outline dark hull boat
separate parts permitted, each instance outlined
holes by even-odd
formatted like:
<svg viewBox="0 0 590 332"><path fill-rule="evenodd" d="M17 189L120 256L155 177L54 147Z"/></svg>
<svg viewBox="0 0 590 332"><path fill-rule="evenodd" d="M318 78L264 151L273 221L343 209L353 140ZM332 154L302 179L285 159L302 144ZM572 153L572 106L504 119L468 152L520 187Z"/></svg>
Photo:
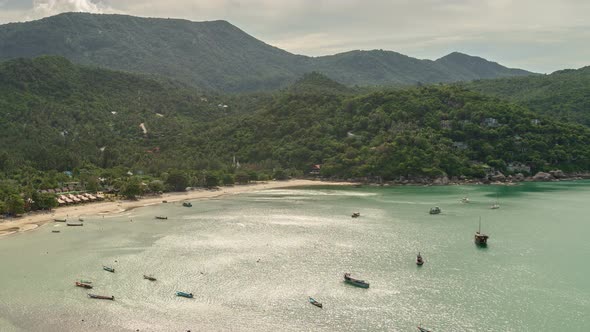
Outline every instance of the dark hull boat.
<svg viewBox="0 0 590 332"><path fill-rule="evenodd" d="M114 296L107 296L91 294L88 294L88 297L95 299L102 299L109 300L113 300L115 299Z"/></svg>
<svg viewBox="0 0 590 332"><path fill-rule="evenodd" d="M189 293L178 291L176 293L177 296L188 298L193 298L193 294L191 293Z"/></svg>
<svg viewBox="0 0 590 332"><path fill-rule="evenodd" d="M483 247L487 247L487 241L489 237L488 235L481 233L481 219L479 223L479 228L477 232L475 233L474 237L474 241L477 246Z"/></svg>
<svg viewBox="0 0 590 332"><path fill-rule="evenodd" d="M434 207L430 209L429 214L440 214L442 212L440 208L437 206L438 207Z"/></svg>
<svg viewBox="0 0 590 332"><path fill-rule="evenodd" d="M184 202L182 205L185 207L192 207L192 203L188 202Z"/></svg>
<svg viewBox="0 0 590 332"><path fill-rule="evenodd" d="M313 305L320 308L324 308L323 307L322 303L318 302L318 301L311 297L309 297L309 302Z"/></svg>
<svg viewBox="0 0 590 332"><path fill-rule="evenodd" d="M360 217L360 213L358 212L356 212L351 215L352 218L356 218Z"/></svg>
<svg viewBox="0 0 590 332"><path fill-rule="evenodd" d="M60 230L52 230L52 233L60 233Z"/></svg>
<svg viewBox="0 0 590 332"><path fill-rule="evenodd" d="M157 216L154 218L162 220L167 220L168 219L167 216Z"/></svg>
<svg viewBox="0 0 590 332"><path fill-rule="evenodd" d="M83 226L85 225L81 222L69 222L65 225L70 226Z"/></svg>
<svg viewBox="0 0 590 332"><path fill-rule="evenodd" d="M75 282L75 285L78 287L80 287L88 289L92 289L93 287L92 285L85 283L79 282Z"/></svg>
<svg viewBox="0 0 590 332"><path fill-rule="evenodd" d="M369 283L368 283L363 280L356 279L351 277L350 273L345 273L344 276L344 281L349 284L357 287L364 288L369 288Z"/></svg>
<svg viewBox="0 0 590 332"><path fill-rule="evenodd" d="M103 266L103 270L113 273L115 272L115 269L111 267L105 266Z"/></svg>
<svg viewBox="0 0 590 332"><path fill-rule="evenodd" d="M143 275L143 278L151 281L156 281L157 279L155 277L146 275Z"/></svg>
<svg viewBox="0 0 590 332"><path fill-rule="evenodd" d="M68 221L64 218L65 219L54 219L55 222L64 222Z"/></svg>
<svg viewBox="0 0 590 332"><path fill-rule="evenodd" d="M420 332L433 332L425 328L419 326L417 327Z"/></svg>
<svg viewBox="0 0 590 332"><path fill-rule="evenodd" d="M420 252L417 256L416 260L416 264L419 266L422 266L424 263L424 261L421 255L420 256Z"/></svg>

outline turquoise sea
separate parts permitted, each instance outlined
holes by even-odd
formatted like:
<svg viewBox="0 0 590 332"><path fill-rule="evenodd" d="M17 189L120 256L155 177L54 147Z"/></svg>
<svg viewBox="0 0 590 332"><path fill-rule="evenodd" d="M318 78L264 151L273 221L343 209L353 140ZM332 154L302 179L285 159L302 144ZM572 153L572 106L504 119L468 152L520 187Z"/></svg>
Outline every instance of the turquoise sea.
<svg viewBox="0 0 590 332"><path fill-rule="evenodd" d="M35 231L0 238L0 331L375 331L416 331L419 324L434 331L590 331L590 217L590 181L527 184L512 186L379 187L314 187L260 191L217 199L192 201L192 209L173 203L137 209L113 216L86 216L85 227L68 227L59 223L48 224ZM490 236L488 249L477 248L472 241L481 216L482 230ZM346 271L371 283L370 289L355 288L341 282ZM73 286L77 279L92 280L95 288L90 291ZM88 299L87 292L115 296L115 301ZM175 291L193 292L195 299L176 298ZM423 267L415 266L415 256L419 250L426 261ZM307 303L308 295L323 303L323 310ZM441 215L428 215L429 208L438 205L444 210ZM144 272L159 278L155 283L143 279ZM116 273L103 272L102 265L114 266ZM489 209L498 196L501 209ZM356 210L362 214L356 220L349 216ZM168 220L155 220L156 215L168 215ZM465 195L472 201L466 204L459 202Z"/></svg>

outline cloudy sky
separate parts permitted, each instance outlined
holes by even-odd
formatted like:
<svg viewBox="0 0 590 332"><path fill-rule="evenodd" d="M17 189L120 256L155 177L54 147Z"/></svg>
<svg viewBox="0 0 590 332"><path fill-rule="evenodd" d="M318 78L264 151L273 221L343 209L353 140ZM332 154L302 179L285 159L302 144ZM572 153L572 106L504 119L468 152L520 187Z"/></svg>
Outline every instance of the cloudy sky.
<svg viewBox="0 0 590 332"><path fill-rule="evenodd" d="M0 23L32 20L66 11L79 11L103 13L120 13L140 16L182 18L197 21L224 19L263 41L294 53L314 56L331 54L356 49L382 49L398 51L413 57L435 59L453 51L458 51L487 58L511 67L517 67L540 72L549 72L565 68L578 68L590 64L590 0L164 0L0 0Z"/></svg>

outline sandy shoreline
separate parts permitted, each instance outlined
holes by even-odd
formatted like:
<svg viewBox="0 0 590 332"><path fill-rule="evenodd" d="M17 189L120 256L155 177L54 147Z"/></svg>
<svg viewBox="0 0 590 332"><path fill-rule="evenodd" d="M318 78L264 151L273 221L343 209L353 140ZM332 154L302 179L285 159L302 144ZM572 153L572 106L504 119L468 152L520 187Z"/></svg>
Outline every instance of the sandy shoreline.
<svg viewBox="0 0 590 332"><path fill-rule="evenodd" d="M136 201L123 200L113 201L108 201L63 207L57 208L51 212L31 213L17 219L7 219L0 222L0 238L5 235L29 231L37 228L55 219L62 219L67 218L73 221L77 221L79 216L84 216L104 214L114 214L123 212L131 209L153 205L160 204L165 200L168 202L175 202L187 200L202 199L242 193L260 190L303 186L326 185L352 185L353 183L304 180L296 179L298 180L280 181L273 181L244 185L238 185L230 187L222 187L218 190L208 190L202 189L188 192L168 193L158 196L147 197Z"/></svg>

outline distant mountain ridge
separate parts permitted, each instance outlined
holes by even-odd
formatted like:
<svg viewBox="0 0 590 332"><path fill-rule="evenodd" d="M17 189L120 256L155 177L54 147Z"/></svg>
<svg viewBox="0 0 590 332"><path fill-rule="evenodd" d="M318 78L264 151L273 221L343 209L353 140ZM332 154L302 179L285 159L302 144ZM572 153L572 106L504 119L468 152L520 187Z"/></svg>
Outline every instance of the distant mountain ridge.
<svg viewBox="0 0 590 332"><path fill-rule="evenodd" d="M501 77L531 75L528 71L507 68L485 59L458 53L452 53L436 61L415 59L392 51L351 51L330 56L314 57L296 55L264 43L225 21L194 22L176 19L144 18L122 15L78 13L67 13L29 22L0 25L0 60L23 57L30 58L42 55L58 55L80 64L100 66L111 69L158 75L179 80L206 89L228 92L274 90L289 85L308 72L317 71L344 85L403 85L421 83L449 82Z"/></svg>

